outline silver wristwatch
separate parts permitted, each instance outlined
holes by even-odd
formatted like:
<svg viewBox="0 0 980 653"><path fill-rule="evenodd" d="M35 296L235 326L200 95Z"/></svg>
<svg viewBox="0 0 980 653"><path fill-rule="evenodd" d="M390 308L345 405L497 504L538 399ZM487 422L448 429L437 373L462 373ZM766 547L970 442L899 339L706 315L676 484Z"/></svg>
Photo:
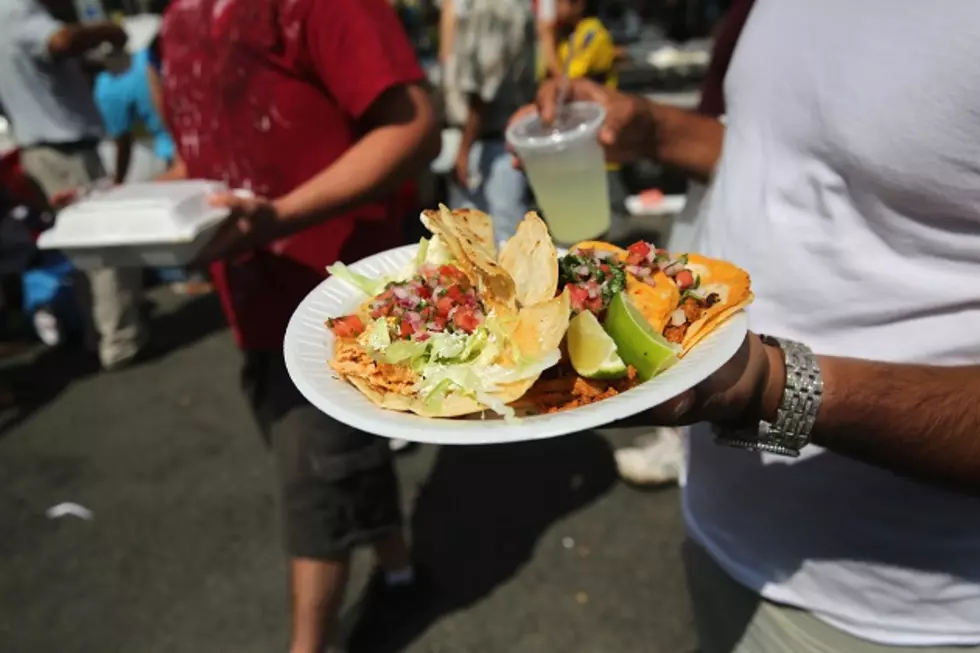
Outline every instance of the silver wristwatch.
<svg viewBox="0 0 980 653"><path fill-rule="evenodd" d="M761 335L761 340L767 345L779 347L784 355L786 375L785 387L775 422L760 421L757 426L737 429L715 425L716 442L730 446L794 457L810 442L810 434L819 411L823 392L823 380L817 358L809 347L794 341Z"/></svg>

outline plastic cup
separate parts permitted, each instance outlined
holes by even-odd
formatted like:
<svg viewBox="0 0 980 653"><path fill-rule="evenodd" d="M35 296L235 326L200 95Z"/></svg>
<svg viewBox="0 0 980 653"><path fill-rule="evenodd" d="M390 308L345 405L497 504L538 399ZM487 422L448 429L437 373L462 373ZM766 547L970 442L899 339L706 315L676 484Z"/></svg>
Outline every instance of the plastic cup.
<svg viewBox="0 0 980 653"><path fill-rule="evenodd" d="M521 161L538 203L555 241L568 245L600 236L608 231L611 225L611 212L604 154L596 137L606 113L600 104L592 102L573 102L564 106L554 124L544 126L538 114L530 114L511 125L506 132L506 139Z"/></svg>

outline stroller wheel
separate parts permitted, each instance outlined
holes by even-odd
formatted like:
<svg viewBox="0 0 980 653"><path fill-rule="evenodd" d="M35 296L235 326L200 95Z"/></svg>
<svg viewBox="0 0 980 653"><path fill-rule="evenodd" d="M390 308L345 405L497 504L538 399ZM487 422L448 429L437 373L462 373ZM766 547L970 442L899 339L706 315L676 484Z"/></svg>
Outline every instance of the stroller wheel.
<svg viewBox="0 0 980 653"><path fill-rule="evenodd" d="M50 347L58 347L64 340L63 327L54 312L46 308L36 310L33 316L33 321L35 332L40 340L46 345Z"/></svg>

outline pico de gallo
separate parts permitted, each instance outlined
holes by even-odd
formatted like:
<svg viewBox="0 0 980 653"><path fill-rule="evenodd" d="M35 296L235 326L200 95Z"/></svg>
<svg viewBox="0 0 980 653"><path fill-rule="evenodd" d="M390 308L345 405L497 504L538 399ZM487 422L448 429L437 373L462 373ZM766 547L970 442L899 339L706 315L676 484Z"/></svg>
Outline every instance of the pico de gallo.
<svg viewBox="0 0 980 653"><path fill-rule="evenodd" d="M473 334L485 320L486 312L468 278L463 271L453 265L436 265L426 264L421 267L416 275L407 281L389 283L383 292L370 302L368 309L371 319L386 318L391 326L392 335L397 338L424 341L434 333L456 333ZM340 338L358 336L367 329L358 315L349 315L344 317L327 320L326 325Z"/></svg>
<svg viewBox="0 0 980 653"><path fill-rule="evenodd" d="M560 286L569 290L571 308L574 315L587 310L599 315L603 314L615 295L625 289L626 283L625 264L617 260L612 253L589 248L573 250L562 258L559 265L560 279Z"/></svg>
<svg viewBox="0 0 980 653"><path fill-rule="evenodd" d="M629 246L627 250L626 267L627 271L650 285L655 286L654 275L658 270L662 270L666 276L672 278L681 292L696 286L697 282L696 276L686 268L687 262L687 255L682 255L672 260L668 251L663 249L657 248L651 242L639 241Z"/></svg>

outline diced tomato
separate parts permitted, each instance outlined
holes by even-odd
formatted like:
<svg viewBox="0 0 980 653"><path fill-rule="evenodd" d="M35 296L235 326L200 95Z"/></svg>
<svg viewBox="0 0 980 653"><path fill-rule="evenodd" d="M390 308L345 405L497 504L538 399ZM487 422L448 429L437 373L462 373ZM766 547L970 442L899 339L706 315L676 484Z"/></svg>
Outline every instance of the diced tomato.
<svg viewBox="0 0 980 653"><path fill-rule="evenodd" d="M609 265L607 264L601 264L600 263L599 268L602 272L606 274L610 274L611 273L611 269Z"/></svg>
<svg viewBox="0 0 980 653"><path fill-rule="evenodd" d="M471 307L459 307L453 316L453 323L462 330L467 333L472 333L479 327L480 321L479 317L475 314L475 310Z"/></svg>
<svg viewBox="0 0 980 653"><path fill-rule="evenodd" d="M435 331L444 331L448 318L444 315L437 315L431 319L431 323Z"/></svg>
<svg viewBox="0 0 980 653"><path fill-rule="evenodd" d="M454 302L459 302L463 295L463 290L457 285L452 285L448 287L447 286L445 296L449 298Z"/></svg>
<svg viewBox="0 0 980 653"><path fill-rule="evenodd" d="M650 253L651 249L650 245L643 241L639 241L634 243L628 247L628 251L633 254L637 254L642 257L646 257Z"/></svg>
<svg viewBox="0 0 980 653"><path fill-rule="evenodd" d="M437 315L443 317L447 317L452 309L457 304L452 298L447 295L438 299L435 306Z"/></svg>
<svg viewBox="0 0 980 653"><path fill-rule="evenodd" d="M431 298L433 290L428 286L424 285L419 285L421 286L417 289L417 293L421 298L426 299Z"/></svg>
<svg viewBox="0 0 980 653"><path fill-rule="evenodd" d="M342 338L355 337L364 332L365 328L362 321L358 315L350 315L344 317L338 318L328 321L328 326L334 333L337 337Z"/></svg>
<svg viewBox="0 0 980 653"><path fill-rule="evenodd" d="M400 324L399 332L401 337L404 338L410 337L415 331L415 330L408 320L402 320Z"/></svg>
<svg viewBox="0 0 980 653"><path fill-rule="evenodd" d="M694 275L690 270L684 269L679 272L675 275L674 279L680 291L682 291L694 285Z"/></svg>
<svg viewBox="0 0 980 653"><path fill-rule="evenodd" d="M567 287L569 291L571 308L575 312L580 312L587 309L585 306L589 299L588 290L580 285L574 284L569 284Z"/></svg>

